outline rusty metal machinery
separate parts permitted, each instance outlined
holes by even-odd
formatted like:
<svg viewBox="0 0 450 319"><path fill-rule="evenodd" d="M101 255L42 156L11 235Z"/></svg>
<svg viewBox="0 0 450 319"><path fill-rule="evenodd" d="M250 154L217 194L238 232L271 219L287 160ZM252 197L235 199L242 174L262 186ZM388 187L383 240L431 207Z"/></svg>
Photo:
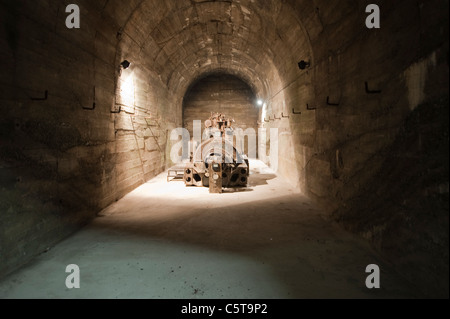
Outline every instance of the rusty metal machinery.
<svg viewBox="0 0 450 319"><path fill-rule="evenodd" d="M185 165L183 180L187 186L209 187L211 193L222 193L223 188L230 188L247 186L249 175L249 162L247 156L239 152L234 145L234 136L232 126L234 120L225 118L222 114L212 114L210 118L205 123L205 132L209 138L200 144L191 154L191 162Z"/></svg>

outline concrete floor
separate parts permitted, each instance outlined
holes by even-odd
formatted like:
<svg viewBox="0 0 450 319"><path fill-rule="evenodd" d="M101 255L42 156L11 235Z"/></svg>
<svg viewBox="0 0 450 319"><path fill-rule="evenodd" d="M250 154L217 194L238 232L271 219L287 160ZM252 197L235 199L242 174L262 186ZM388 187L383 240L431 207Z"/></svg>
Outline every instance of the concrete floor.
<svg viewBox="0 0 450 319"><path fill-rule="evenodd" d="M214 196L204 188L187 188L180 182L166 183L166 173L147 183L103 211L94 222L0 282L0 298L243 298L267 299L308 298L407 298L416 296L411 287L362 240L346 232L326 219L310 200L297 192L259 161L253 161L249 188ZM381 290L370 290L365 287L366 267L369 263L381 266ZM81 288L70 290L65 287L66 267L70 264L77 264L81 271Z"/></svg>

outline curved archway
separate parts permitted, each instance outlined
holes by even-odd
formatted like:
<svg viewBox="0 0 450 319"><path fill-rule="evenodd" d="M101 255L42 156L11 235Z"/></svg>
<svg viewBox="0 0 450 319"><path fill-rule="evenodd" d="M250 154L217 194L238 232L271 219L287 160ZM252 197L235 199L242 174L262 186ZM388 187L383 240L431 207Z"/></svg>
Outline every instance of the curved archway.
<svg viewBox="0 0 450 319"><path fill-rule="evenodd" d="M204 73L222 69L238 72L264 85L259 85L268 99L298 77L296 65L300 59L313 59L312 49L307 30L295 14L291 4L269 1L263 3L250 1L232 2L225 1L209 2L193 2L181 5L155 3L155 0L144 0L135 9L128 19L121 33L122 37L119 43L116 58L119 62L128 56L132 56L155 77L159 78L162 83L178 100L184 96L184 92L196 77Z"/></svg>

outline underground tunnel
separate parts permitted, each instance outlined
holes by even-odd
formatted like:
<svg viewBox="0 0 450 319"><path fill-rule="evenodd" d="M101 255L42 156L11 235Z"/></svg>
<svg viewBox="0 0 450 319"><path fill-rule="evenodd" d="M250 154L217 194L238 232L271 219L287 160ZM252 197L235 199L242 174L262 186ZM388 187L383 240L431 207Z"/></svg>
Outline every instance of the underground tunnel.
<svg viewBox="0 0 450 319"><path fill-rule="evenodd" d="M95 296L118 298L448 298L448 227L448 0L374 1L375 9L365 0L229 0L225 1L87 0L61 1L0 0L0 31L2 70L0 77L0 298L73 298ZM210 194L205 187L187 187L181 182L167 180L168 171L180 164L173 161L174 130L183 129L193 137L195 120L203 124L216 112L232 118L234 129L253 131L235 151L248 155L248 183L241 187L224 189L222 194ZM65 289L66 265L78 264L81 274L81 289ZM381 288L368 290L366 266L375 264L381 268Z"/></svg>

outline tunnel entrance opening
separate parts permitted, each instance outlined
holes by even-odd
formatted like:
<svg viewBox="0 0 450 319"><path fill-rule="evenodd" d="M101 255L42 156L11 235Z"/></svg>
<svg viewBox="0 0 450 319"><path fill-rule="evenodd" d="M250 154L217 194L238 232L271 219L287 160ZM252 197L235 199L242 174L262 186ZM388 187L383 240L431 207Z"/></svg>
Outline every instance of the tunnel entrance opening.
<svg viewBox="0 0 450 319"><path fill-rule="evenodd" d="M183 127L189 131L191 137L194 136L194 121L200 121L203 123L214 113L226 114L229 117L234 119L233 127L235 130L237 144L236 147L239 151L245 154L254 154L258 156L256 144L249 143L251 139L258 140L258 121L260 113L260 109L256 103L256 97L251 87L245 82L236 76L222 73L214 73L201 78L192 84L185 95L183 102Z"/></svg>

